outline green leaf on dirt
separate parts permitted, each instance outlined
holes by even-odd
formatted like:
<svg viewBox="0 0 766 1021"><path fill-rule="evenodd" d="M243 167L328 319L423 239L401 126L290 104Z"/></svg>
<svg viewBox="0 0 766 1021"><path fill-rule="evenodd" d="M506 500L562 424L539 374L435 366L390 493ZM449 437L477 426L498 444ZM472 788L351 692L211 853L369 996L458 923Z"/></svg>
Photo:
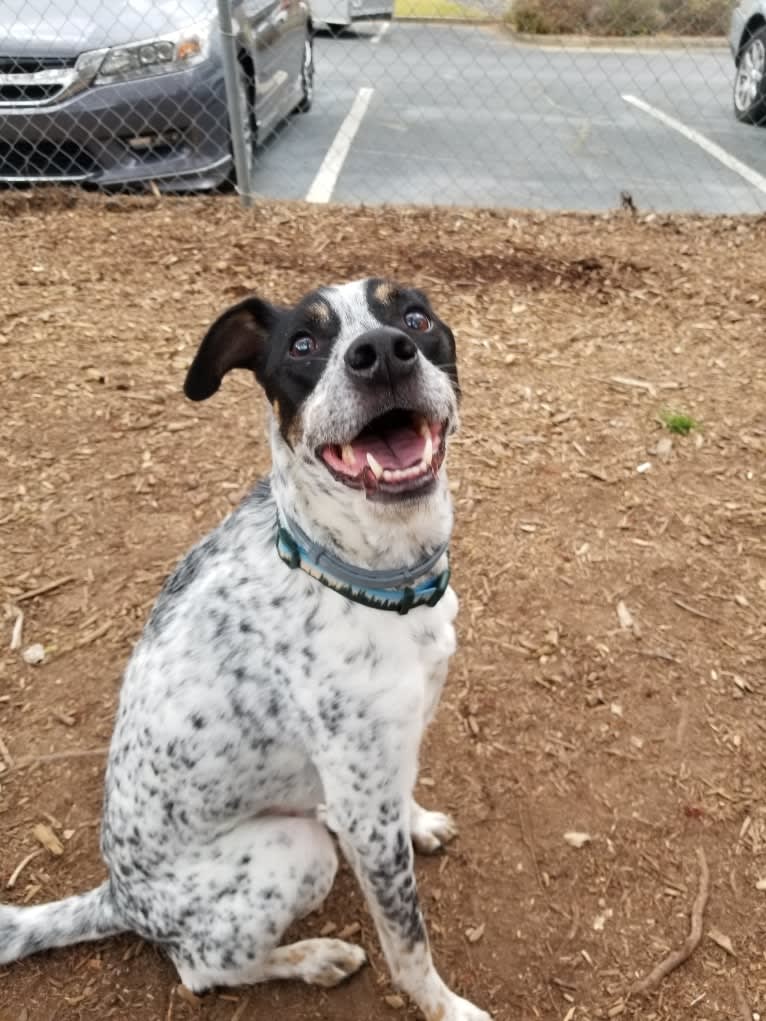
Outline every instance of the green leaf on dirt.
<svg viewBox="0 0 766 1021"><path fill-rule="evenodd" d="M660 419L667 429L675 435L687 436L693 430L699 428L699 424L694 418L687 414L681 412L663 411L660 415Z"/></svg>

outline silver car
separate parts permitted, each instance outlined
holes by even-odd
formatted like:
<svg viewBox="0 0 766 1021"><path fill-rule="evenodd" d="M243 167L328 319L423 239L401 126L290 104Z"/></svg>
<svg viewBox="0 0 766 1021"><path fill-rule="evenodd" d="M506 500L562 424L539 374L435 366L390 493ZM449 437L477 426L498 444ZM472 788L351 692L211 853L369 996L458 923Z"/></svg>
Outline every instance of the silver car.
<svg viewBox="0 0 766 1021"><path fill-rule="evenodd" d="M152 181L162 188L175 191L214 187L224 182L232 172L230 134L215 0L37 0L0 0L0 183L71 181L110 187ZM306 0L234 0L233 11L236 26L240 93L246 115L247 145L252 148L295 110L308 110L312 102L314 69L311 14Z"/></svg>
<svg viewBox="0 0 766 1021"><path fill-rule="evenodd" d="M729 42L736 65L733 101L736 118L746 123L766 125L766 0L744 0L733 9L730 23Z"/></svg>

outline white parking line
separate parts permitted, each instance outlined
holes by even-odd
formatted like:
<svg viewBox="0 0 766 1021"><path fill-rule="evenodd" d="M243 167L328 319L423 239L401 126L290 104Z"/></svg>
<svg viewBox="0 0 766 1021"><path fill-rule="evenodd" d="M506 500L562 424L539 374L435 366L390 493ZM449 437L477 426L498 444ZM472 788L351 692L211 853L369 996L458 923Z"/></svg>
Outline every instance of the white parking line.
<svg viewBox="0 0 766 1021"><path fill-rule="evenodd" d="M371 44L378 44L390 28L392 22L386 21L382 23L380 28L370 40Z"/></svg>
<svg viewBox="0 0 766 1021"><path fill-rule="evenodd" d="M339 175L372 96L374 89L369 87L362 87L355 98L350 110L340 127L326 155L306 196L307 201L315 203L327 203L330 199Z"/></svg>
<svg viewBox="0 0 766 1021"><path fill-rule="evenodd" d="M740 176L766 195L766 177L732 155L702 134L633 95L625 94L621 98L626 102L638 108L662 123L678 132L688 139L696 144L730 170Z"/></svg>

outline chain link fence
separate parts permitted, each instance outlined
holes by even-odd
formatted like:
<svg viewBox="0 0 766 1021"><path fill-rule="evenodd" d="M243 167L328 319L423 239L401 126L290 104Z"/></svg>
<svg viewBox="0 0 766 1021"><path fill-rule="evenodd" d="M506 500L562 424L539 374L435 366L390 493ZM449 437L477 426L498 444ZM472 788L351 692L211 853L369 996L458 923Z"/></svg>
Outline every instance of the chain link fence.
<svg viewBox="0 0 766 1021"><path fill-rule="evenodd" d="M766 210L766 89L766 0L747 0L735 7L727 0L511 0L404 0L254 0L0 0L0 188L27 188L54 183L108 189L183 192L237 188L246 204L264 197L359 203L419 203L590 210L615 208L733 213Z"/></svg>

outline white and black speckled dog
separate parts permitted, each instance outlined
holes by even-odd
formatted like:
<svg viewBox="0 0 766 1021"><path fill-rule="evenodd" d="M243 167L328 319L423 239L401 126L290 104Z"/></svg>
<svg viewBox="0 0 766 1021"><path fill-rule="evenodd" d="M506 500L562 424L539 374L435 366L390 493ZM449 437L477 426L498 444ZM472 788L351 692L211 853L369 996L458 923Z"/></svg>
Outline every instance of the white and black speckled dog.
<svg viewBox="0 0 766 1021"><path fill-rule="evenodd" d="M289 924L320 906L334 880L338 860L328 829L337 837L366 894L393 977L432 1021L488 1021L489 1015L450 991L435 970L416 893L412 847L433 852L456 832L448 816L423 809L412 799L421 737L436 708L455 642L456 596L448 585L447 546L452 526L451 500L443 468L447 438L457 425L458 386L453 335L422 294L379 279L320 289L286 310L251 297L222 315L206 334L186 378L185 393L195 401L213 396L229 369L252 370L272 403L272 472L217 529L189 552L164 587L126 671L108 766L101 846L110 878L92 892L37 907L0 906L0 964L45 949L131 930L165 948L185 985L194 991L290 977L330 987L357 971L366 959L361 947L320 937L278 946Z"/></svg>

